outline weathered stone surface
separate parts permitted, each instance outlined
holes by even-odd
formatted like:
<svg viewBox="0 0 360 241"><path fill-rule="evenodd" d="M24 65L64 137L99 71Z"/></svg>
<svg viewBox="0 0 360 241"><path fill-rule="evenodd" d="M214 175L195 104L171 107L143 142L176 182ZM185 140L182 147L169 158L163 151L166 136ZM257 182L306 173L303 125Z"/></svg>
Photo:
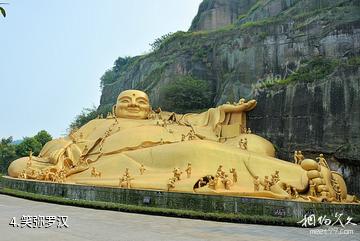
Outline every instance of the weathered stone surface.
<svg viewBox="0 0 360 241"><path fill-rule="evenodd" d="M241 1L237 0L205 0L200 4L198 12L194 19L190 28L190 32L191 31L212 30L217 29L236 22L239 16L247 13L252 6L258 1L256 0L245 0Z"/></svg>
<svg viewBox="0 0 360 241"><path fill-rule="evenodd" d="M359 71L355 69L348 69L347 72L341 72L328 79L311 83L298 83L267 89L258 93L254 96L258 101L258 107L248 114L249 125L254 132L271 140L276 146L278 156L283 159L293 161L292 158L294 150L301 150L309 157L314 158L321 153L325 154L332 169L343 174L350 191L360 194L359 182L360 178L359 166L360 148L360 78Z"/></svg>

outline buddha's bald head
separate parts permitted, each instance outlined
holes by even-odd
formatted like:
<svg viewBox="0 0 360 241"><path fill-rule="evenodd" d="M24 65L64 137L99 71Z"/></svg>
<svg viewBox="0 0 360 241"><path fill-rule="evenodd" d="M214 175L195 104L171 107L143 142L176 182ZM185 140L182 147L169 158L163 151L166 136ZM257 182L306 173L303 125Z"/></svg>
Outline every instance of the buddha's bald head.
<svg viewBox="0 0 360 241"><path fill-rule="evenodd" d="M147 94L145 92L137 90L128 90L121 92L117 99L116 110L116 116L122 118L145 119L147 119L151 108L150 107L149 98Z"/></svg>

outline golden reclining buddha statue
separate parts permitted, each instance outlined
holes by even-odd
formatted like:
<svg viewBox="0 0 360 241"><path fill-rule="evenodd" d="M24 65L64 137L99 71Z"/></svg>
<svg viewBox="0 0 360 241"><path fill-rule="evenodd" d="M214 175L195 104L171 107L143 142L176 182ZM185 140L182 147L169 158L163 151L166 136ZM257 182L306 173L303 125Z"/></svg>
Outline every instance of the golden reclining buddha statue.
<svg viewBox="0 0 360 241"><path fill-rule="evenodd" d="M296 164L275 158L275 149L269 141L253 133L246 125L246 112L251 111L257 104L255 100L246 101L242 99L236 103L227 103L198 114L189 113L183 115L159 110L153 111L147 94L138 90L126 90L119 94L116 104L106 118L99 117L89 122L80 128L71 132L68 136L50 141L43 148L37 157L31 155L13 161L9 167L8 172L11 177L75 184L121 187L126 188L160 190L178 192L192 192L196 193L298 200L298 201L357 202L356 197L348 194L345 182L341 174L330 170L324 157L320 156L318 161L304 158L296 153Z"/></svg>

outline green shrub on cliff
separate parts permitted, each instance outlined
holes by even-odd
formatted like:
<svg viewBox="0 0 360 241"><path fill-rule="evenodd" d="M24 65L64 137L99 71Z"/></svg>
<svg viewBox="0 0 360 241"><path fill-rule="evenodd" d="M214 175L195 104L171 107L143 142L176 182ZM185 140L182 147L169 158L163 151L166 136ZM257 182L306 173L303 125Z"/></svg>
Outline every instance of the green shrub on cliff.
<svg viewBox="0 0 360 241"><path fill-rule="evenodd" d="M187 75L185 76L177 76L174 81L165 86L160 89L160 95L163 100L163 109L168 110L174 111L180 113L195 111L207 108L211 106L212 95L209 83L204 80L195 79L191 76Z"/></svg>
<svg viewBox="0 0 360 241"><path fill-rule="evenodd" d="M334 59L319 57L312 59L299 68L297 71L287 77L287 82L298 81L303 81L312 82L314 81L323 79L334 71L336 66L339 65L339 61Z"/></svg>
<svg viewBox="0 0 360 241"><path fill-rule="evenodd" d="M115 72L111 69L108 70L104 73L100 79L100 87L102 90L104 86L115 82L117 80L117 76Z"/></svg>
<svg viewBox="0 0 360 241"><path fill-rule="evenodd" d="M126 70L127 66L133 62L135 58L132 58L128 56L124 56L126 57L120 57L114 62L114 66L110 69L106 70L105 72L100 79L100 87L102 90L104 86L107 85L111 84L117 81L121 73Z"/></svg>
<svg viewBox="0 0 360 241"><path fill-rule="evenodd" d="M161 48L162 45L171 37L173 33L169 32L171 33L168 33L156 39L155 40L154 42L150 44L152 51L155 51Z"/></svg>

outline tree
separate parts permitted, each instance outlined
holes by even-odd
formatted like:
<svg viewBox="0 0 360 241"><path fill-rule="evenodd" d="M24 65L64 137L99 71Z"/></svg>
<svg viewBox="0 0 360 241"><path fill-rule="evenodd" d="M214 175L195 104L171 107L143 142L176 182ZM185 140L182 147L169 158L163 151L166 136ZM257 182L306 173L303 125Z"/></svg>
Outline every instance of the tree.
<svg viewBox="0 0 360 241"><path fill-rule="evenodd" d="M117 80L117 76L115 72L112 70L107 70L100 79L100 87L102 90L104 86L115 82Z"/></svg>
<svg viewBox="0 0 360 241"><path fill-rule="evenodd" d="M16 158L15 145L12 144L13 140L12 136L7 138L2 138L0 142L0 172L5 173L11 161L15 159Z"/></svg>
<svg viewBox="0 0 360 241"><path fill-rule="evenodd" d="M118 72L116 73L120 73L129 62L130 64L130 62L132 58L130 56L126 56L124 57L120 57L114 62L113 71Z"/></svg>
<svg viewBox="0 0 360 241"><path fill-rule="evenodd" d="M2 17L6 17L6 12L4 8L2 7L0 7L0 13L4 16ZM6 4L8 3L0 3L1 5Z"/></svg>
<svg viewBox="0 0 360 241"><path fill-rule="evenodd" d="M174 34L171 32L168 33L156 39L155 40L154 42L150 44L152 51L156 51L156 50L160 49L160 47Z"/></svg>
<svg viewBox="0 0 360 241"><path fill-rule="evenodd" d="M117 81L120 75L120 73L124 71L128 65L129 64L137 58L131 58L130 56L126 56L124 57L120 57L114 62L114 66L110 69L106 70L106 71L102 76L100 79L100 87L102 90L104 86L110 84L111 84Z"/></svg>
<svg viewBox="0 0 360 241"><path fill-rule="evenodd" d="M46 131L44 130L42 130L38 132L34 137L37 141L41 143L42 147L43 146L48 142L52 140L52 136Z"/></svg>
<svg viewBox="0 0 360 241"><path fill-rule="evenodd" d="M163 101L163 109L180 113L183 113L193 111L198 111L210 107L212 104L212 93L210 90L210 86L208 82L204 80L199 80L192 77L188 75L184 76L177 76L173 82L165 86L160 89L160 95Z"/></svg>
<svg viewBox="0 0 360 241"><path fill-rule="evenodd" d="M42 148L42 144L34 137L25 137L21 143L16 146L16 152L17 156L21 157L28 156L30 151L32 151L34 155L38 155L40 152Z"/></svg>

